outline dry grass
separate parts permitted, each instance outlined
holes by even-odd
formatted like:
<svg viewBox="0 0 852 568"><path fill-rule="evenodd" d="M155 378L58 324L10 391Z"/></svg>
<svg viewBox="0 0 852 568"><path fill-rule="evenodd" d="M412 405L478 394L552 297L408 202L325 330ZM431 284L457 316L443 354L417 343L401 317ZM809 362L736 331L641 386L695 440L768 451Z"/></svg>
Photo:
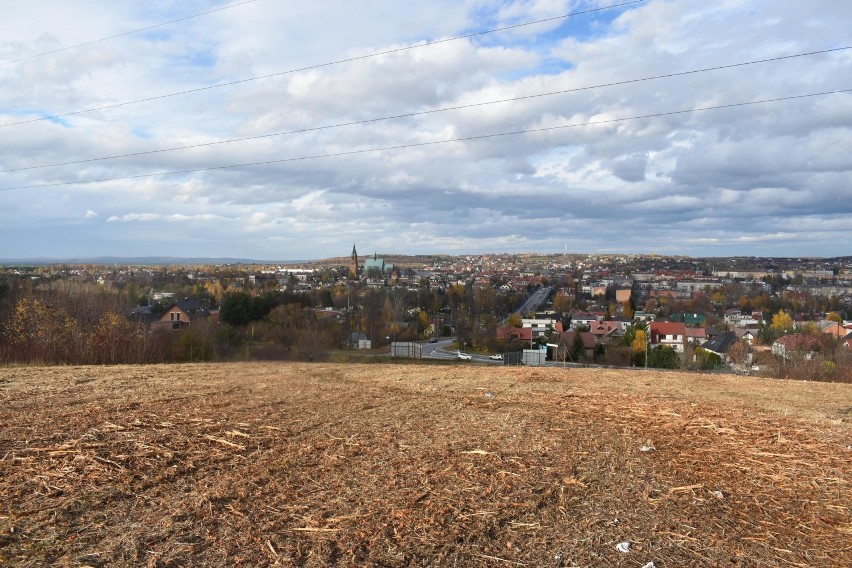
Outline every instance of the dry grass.
<svg viewBox="0 0 852 568"><path fill-rule="evenodd" d="M852 565L852 491L848 485L852 458L852 386L670 373L546 369L266 363L262 364L0 369L0 565L33 566L261 566L644 566L847 566ZM630 541L630 552L617 552L615 545Z"/></svg>

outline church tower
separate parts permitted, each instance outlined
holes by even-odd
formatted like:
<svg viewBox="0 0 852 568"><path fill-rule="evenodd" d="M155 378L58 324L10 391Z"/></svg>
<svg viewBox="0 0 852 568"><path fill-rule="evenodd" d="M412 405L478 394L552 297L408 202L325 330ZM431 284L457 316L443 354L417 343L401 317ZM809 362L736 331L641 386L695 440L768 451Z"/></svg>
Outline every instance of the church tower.
<svg viewBox="0 0 852 568"><path fill-rule="evenodd" d="M351 255L350 267L350 271L355 279L357 279L359 275L358 270L358 256L355 245L354 243Z"/></svg>

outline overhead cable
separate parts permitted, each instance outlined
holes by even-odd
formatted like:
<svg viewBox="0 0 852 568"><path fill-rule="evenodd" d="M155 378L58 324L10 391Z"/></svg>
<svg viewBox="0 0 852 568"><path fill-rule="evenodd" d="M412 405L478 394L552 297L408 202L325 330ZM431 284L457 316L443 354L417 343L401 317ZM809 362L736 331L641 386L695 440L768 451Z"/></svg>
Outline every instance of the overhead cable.
<svg viewBox="0 0 852 568"><path fill-rule="evenodd" d="M221 170L234 169L334 157L338 157L377 152L432 146L443 144L476 141L516 135L538 133L587 126L593 126L637 120L740 107L852 92L852 88L744 102L657 113L628 117L590 121L578 123L466 137L442 140L346 151L238 164L205 167L192 169L106 178L70 181L0 188L0 191L5 191L110 182L144 178L160 177Z"/></svg>
<svg viewBox="0 0 852 568"><path fill-rule="evenodd" d="M1 128L49 120L120 107L194 93L296 73L390 54L474 37L562 19L566 18L640 3L645 0L631 0L619 4L579 11L557 16L458 36L387 50L279 72L191 89L96 107L4 124L0 124Z"/></svg>
<svg viewBox="0 0 852 568"><path fill-rule="evenodd" d="M53 167L132 157L248 141L344 127L445 112L502 103L518 101L596 89L675 77L790 59L851 49L850 46L776 57L659 75L642 78L625 80L595 85L495 100L387 116L267 134L152 150L56 163L1 170L0 173L8 173Z"/></svg>

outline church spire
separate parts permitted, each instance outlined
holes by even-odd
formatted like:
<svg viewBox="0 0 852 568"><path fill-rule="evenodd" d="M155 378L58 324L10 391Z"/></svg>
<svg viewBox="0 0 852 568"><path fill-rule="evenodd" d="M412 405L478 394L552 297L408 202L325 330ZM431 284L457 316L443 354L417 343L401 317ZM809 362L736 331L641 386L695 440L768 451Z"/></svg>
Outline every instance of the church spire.
<svg viewBox="0 0 852 568"><path fill-rule="evenodd" d="M358 264L358 256L354 242L353 246L350 263L350 271L353 278L357 279L359 275Z"/></svg>

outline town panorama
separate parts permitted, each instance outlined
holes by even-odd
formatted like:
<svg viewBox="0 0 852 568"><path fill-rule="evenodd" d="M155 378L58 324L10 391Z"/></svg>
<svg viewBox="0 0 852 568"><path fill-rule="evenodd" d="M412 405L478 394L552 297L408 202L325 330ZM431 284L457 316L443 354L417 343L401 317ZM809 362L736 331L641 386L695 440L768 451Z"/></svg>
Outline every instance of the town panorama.
<svg viewBox="0 0 852 568"><path fill-rule="evenodd" d="M445 364L492 364L650 367L848 381L852 372L852 258L706 258L610 254L557 254L399 255L359 251L355 245L347 254L321 260L290 263L167 259L6 263L0 269L0 361L81 364L146 363L217 360L389 361L413 358Z"/></svg>

